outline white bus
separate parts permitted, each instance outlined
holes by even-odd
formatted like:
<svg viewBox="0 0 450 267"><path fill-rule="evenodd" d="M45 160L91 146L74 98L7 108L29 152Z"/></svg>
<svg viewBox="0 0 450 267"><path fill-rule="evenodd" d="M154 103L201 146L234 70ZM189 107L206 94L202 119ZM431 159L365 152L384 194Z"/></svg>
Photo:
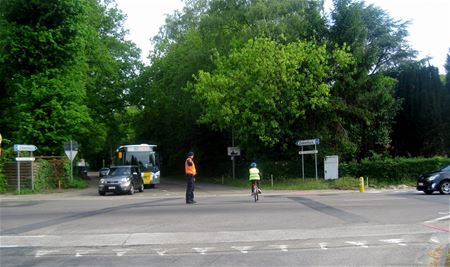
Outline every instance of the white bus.
<svg viewBox="0 0 450 267"><path fill-rule="evenodd" d="M134 145L123 145L116 149L115 165L137 165L140 169L143 177L144 185L152 188L156 186L155 185L160 183L160 169L159 154L156 149L157 147L156 145L142 144L138 144Z"/></svg>

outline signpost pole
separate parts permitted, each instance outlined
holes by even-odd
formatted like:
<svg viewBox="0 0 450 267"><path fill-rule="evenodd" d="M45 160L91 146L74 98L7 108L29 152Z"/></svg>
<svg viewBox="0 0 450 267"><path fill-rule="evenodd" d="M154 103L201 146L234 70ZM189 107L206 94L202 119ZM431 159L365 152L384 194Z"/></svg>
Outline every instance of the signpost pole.
<svg viewBox="0 0 450 267"><path fill-rule="evenodd" d="M17 186L18 194L20 194L20 161L17 161ZM17 151L17 156L19 159L20 155L20 151Z"/></svg>
<svg viewBox="0 0 450 267"><path fill-rule="evenodd" d="M234 181L235 177L235 163L234 156L231 156L232 164L232 178ZM234 124L232 127L232 147L234 147Z"/></svg>
<svg viewBox="0 0 450 267"><path fill-rule="evenodd" d="M315 167L316 181L318 180L318 175L317 160L317 153L315 153ZM316 151L317 149L316 144L314 145L315 149Z"/></svg>
<svg viewBox="0 0 450 267"><path fill-rule="evenodd" d="M303 150L303 146L301 146L302 156L302 178L304 182L305 177L304 172L304 157Z"/></svg>
<svg viewBox="0 0 450 267"><path fill-rule="evenodd" d="M31 177L32 189L34 192L34 176L33 165L33 161L30 162L31 166ZM31 150L31 158L33 158L33 153Z"/></svg>
<svg viewBox="0 0 450 267"><path fill-rule="evenodd" d="M71 183L73 180L73 162L72 158L73 160L72 153L73 149L72 144L72 140L70 140L70 160L71 158L70 163L70 179Z"/></svg>

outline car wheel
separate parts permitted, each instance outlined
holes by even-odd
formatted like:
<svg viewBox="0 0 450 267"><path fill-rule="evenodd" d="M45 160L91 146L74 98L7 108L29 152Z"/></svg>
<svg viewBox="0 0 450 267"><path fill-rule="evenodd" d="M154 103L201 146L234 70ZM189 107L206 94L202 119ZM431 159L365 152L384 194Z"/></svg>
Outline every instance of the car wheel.
<svg viewBox="0 0 450 267"><path fill-rule="evenodd" d="M135 191L134 192L134 187L135 186L131 185L130 189L128 193L130 194L128 195L133 195Z"/></svg>
<svg viewBox="0 0 450 267"><path fill-rule="evenodd" d="M433 192L433 190L424 190L424 193L428 195L432 194Z"/></svg>
<svg viewBox="0 0 450 267"><path fill-rule="evenodd" d="M445 180L443 181L442 181L439 187L439 190L441 194L446 194L446 195L450 194L450 180Z"/></svg>
<svg viewBox="0 0 450 267"><path fill-rule="evenodd" d="M139 192L143 192L144 190L144 184L142 183L139 189Z"/></svg>
<svg viewBox="0 0 450 267"><path fill-rule="evenodd" d="M98 193L100 194L98 195L105 196L105 192L99 191Z"/></svg>

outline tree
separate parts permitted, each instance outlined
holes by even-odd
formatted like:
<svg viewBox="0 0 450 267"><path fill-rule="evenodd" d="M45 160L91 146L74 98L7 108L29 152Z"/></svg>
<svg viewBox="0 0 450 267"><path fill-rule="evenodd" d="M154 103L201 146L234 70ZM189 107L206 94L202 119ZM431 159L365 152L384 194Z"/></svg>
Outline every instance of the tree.
<svg viewBox="0 0 450 267"><path fill-rule="evenodd" d="M397 116L393 138L393 145L396 153L401 155L424 156L433 156L437 154L445 155L448 151L448 143L447 138L449 129L448 116L449 94L445 90L440 80L437 67L427 66L422 62L412 62L401 67L397 73L392 74L399 80L396 90L396 95L403 100L402 109Z"/></svg>
<svg viewBox="0 0 450 267"><path fill-rule="evenodd" d="M20 1L2 1L0 9L1 14L0 47L0 73L2 77L2 87L5 88L7 108L2 110L2 124L13 141L19 143L32 143L38 145L40 153L57 154L62 151L62 143L88 131L86 127L91 121L85 102L86 93L84 89L84 77L86 67L84 53L85 42L83 37L85 33L83 2L79 1Z"/></svg>
<svg viewBox="0 0 450 267"><path fill-rule="evenodd" d="M89 148L84 151L84 155L91 163L102 164L101 160L106 159L108 163L112 156L112 151L124 143L132 143L127 134L121 130L122 126L130 124L129 117L124 116L129 108L133 109L138 108L142 97L136 94L136 82L143 65L140 61L140 51L135 44L125 39L127 31L123 27L125 17L113 1L102 1L90 0L86 8L88 16L89 33L87 35L86 55L88 67L86 81L87 103L93 122L89 126L90 132L83 138L85 147ZM131 130L135 131L134 127L128 127L127 132Z"/></svg>
<svg viewBox="0 0 450 267"><path fill-rule="evenodd" d="M217 130L229 129L234 127L234 131L241 146L249 152L261 152L259 148L279 146L287 148L288 144L294 142L296 134L293 130L296 123L305 116L307 110L316 110L326 107L329 103L330 87L327 81L336 70L335 65L343 68L351 62L351 57L341 50L337 49L332 55L334 64L332 65L325 46L319 46L311 42L294 42L284 45L266 38L259 38L249 41L242 49L234 51L228 56L217 56L214 61L216 68L211 72L200 71L191 89L195 99L202 108L202 113L198 121L212 127Z"/></svg>
<svg viewBox="0 0 450 267"><path fill-rule="evenodd" d="M232 51L242 48L253 37L269 37L287 43L301 39L319 40L325 28L325 18L321 17L322 1L292 0L273 1L263 0L252 1L236 0L231 1L219 0L197 0L187 2L183 12L174 14L166 19L166 23L154 39L155 47L151 57L151 65L146 69L141 77L140 90L142 90L144 110L140 123L141 127L139 136L141 139L152 140L160 144L167 161L177 164L189 148L198 151L207 151L208 159L213 163L224 159L223 147L231 144L231 128L220 132L213 132L208 125L201 125L197 123L202 107L192 100L192 94L184 89L189 82L194 82L193 77L198 71L211 72L215 67L211 59L216 52L225 57ZM195 155L203 161L201 152Z"/></svg>
<svg viewBox="0 0 450 267"><path fill-rule="evenodd" d="M134 92L137 77L142 66L138 50L134 44L124 39L126 32L123 28L124 15L119 11L113 1L84 0L80 1L57 0L43 1L7 1L1 0L0 61L1 86L5 89L1 98L2 112L2 129L15 142L32 142L38 146L41 153L50 154L60 154L62 150L62 143L70 139L80 142L80 154L94 163L96 159L102 159L97 155L103 150L104 158L110 158L110 151L127 138L118 130L130 117L115 116L136 103Z"/></svg>
<svg viewBox="0 0 450 267"><path fill-rule="evenodd" d="M385 71L400 64L414 56L415 52L410 49L406 41L407 31L407 22L394 21L386 12L372 5L365 6L364 2L348 0L334 0L334 9L331 14L332 22L329 41L340 45L347 44L357 63L353 72L336 80L332 93L337 104L335 112L331 113L330 123L342 135L336 135L347 139L336 142L340 143L346 143L350 153L353 148L359 158L370 156L372 152L383 153L388 150L394 117L400 106L400 102L395 99L394 94L395 81L384 74Z"/></svg>

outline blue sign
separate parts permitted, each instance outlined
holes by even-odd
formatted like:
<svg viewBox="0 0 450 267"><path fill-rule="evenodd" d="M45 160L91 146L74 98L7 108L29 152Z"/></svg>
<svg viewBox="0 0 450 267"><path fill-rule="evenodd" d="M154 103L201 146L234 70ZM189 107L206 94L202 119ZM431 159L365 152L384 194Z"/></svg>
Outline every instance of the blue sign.
<svg viewBox="0 0 450 267"><path fill-rule="evenodd" d="M14 144L14 150L15 152L20 151L27 151L32 152L38 149L37 148L35 145L16 144Z"/></svg>
<svg viewBox="0 0 450 267"><path fill-rule="evenodd" d="M316 145L320 144L320 139L316 138L316 139L298 140L297 140L295 144L298 146Z"/></svg>

